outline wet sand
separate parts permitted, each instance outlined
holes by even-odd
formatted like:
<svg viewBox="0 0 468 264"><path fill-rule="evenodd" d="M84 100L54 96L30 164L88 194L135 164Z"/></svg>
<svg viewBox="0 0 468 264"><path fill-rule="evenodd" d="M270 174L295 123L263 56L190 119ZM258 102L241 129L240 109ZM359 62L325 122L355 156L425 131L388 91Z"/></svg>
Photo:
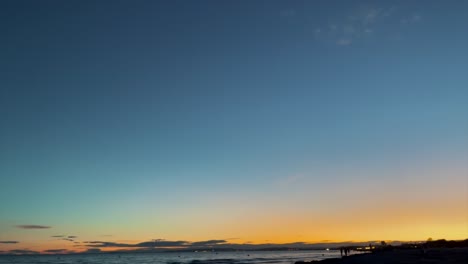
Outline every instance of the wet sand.
<svg viewBox="0 0 468 264"><path fill-rule="evenodd" d="M430 249L424 254L419 250L396 250L389 252L370 253L354 255L337 259L327 259L314 263L327 264L414 264L418 263L431 264L468 264L468 248L455 248L451 249L443 248L441 249Z"/></svg>

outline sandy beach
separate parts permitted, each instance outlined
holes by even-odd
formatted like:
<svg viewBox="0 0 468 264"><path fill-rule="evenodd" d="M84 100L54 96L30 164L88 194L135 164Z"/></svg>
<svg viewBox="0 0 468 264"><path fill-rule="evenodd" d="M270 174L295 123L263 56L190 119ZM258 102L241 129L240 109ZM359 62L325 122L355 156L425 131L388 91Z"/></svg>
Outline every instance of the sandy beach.
<svg viewBox="0 0 468 264"><path fill-rule="evenodd" d="M390 252L383 252L354 255L337 259L327 259L319 262L326 264L336 263L343 264L411 264L415 263L448 264L464 264L468 263L468 248L454 248L452 249L443 248L439 249L430 249L425 255L419 250L397 250Z"/></svg>

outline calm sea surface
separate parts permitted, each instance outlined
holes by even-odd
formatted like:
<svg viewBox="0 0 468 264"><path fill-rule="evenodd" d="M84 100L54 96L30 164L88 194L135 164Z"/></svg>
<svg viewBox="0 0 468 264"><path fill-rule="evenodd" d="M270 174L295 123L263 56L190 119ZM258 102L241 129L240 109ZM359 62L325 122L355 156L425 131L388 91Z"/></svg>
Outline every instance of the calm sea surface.
<svg viewBox="0 0 468 264"><path fill-rule="evenodd" d="M319 260L329 258L340 257L339 251L326 251L316 250L314 251L271 251L249 252L221 252L217 253L213 252L167 253L146 253L124 254L88 254L66 255L18 256L0 256L0 264L7 264L76 264L158 264L228 264L272 263L290 264L300 260Z"/></svg>

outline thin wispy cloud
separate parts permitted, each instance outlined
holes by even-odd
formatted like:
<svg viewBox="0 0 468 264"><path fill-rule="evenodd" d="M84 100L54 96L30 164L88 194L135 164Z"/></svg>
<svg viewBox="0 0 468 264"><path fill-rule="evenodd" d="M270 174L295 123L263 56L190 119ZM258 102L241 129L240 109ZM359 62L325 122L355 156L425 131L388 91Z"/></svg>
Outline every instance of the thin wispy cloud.
<svg viewBox="0 0 468 264"><path fill-rule="evenodd" d="M349 45L358 39L363 38L373 33L380 26L379 24L390 17L394 13L395 9L394 7L386 9L382 8L360 8L352 12L341 20L318 28L320 30L315 30L316 37L324 38L341 46L345 46Z"/></svg>
<svg viewBox="0 0 468 264"><path fill-rule="evenodd" d="M47 229L51 228L51 226L37 225L18 225L15 227L22 229Z"/></svg>
<svg viewBox="0 0 468 264"><path fill-rule="evenodd" d="M19 241L0 241L0 244L15 244L19 243Z"/></svg>
<svg viewBox="0 0 468 264"><path fill-rule="evenodd" d="M400 20L400 23L403 25L413 24L418 23L422 21L422 16L419 14L416 13L409 16L405 17Z"/></svg>
<svg viewBox="0 0 468 264"><path fill-rule="evenodd" d="M415 13L409 16L405 16L398 13L398 7L361 7L349 12L349 14L345 15L340 19L335 20L326 24L320 25L315 28L313 32L316 39L333 43L339 46L347 46L357 41L371 37L373 34L380 33L384 27L389 25L410 24L419 22L423 17L419 14Z"/></svg>

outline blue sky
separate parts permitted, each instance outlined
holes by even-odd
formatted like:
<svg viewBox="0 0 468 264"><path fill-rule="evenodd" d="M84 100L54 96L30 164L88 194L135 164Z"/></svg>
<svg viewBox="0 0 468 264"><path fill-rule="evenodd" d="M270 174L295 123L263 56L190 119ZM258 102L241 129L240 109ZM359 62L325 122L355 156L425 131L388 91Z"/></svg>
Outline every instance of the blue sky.
<svg viewBox="0 0 468 264"><path fill-rule="evenodd" d="M387 174L405 167L429 169L443 167L460 168L458 174L444 174L449 182L464 183L468 142L468 62L467 1L138 1L5 1L1 3L0 26L3 40L0 45L0 178L0 228L6 235L0 239L16 239L14 224L45 224L80 231L92 226L100 228L114 219L135 225L151 211L156 219L166 215L197 217L192 209L208 203L212 207L203 209L203 214L217 214L219 206L228 205L234 215L244 207L261 208L270 206L267 200L276 200L280 191L285 205L324 198L316 193L342 186L347 182L366 183L373 180L382 186L390 182L420 181L416 175ZM295 189L277 190L297 183L314 194L297 198ZM296 210L313 211L306 203ZM406 187L398 184L391 189L395 192ZM331 208L341 209L339 203L330 203ZM364 193L365 189L355 188L351 192Z"/></svg>

